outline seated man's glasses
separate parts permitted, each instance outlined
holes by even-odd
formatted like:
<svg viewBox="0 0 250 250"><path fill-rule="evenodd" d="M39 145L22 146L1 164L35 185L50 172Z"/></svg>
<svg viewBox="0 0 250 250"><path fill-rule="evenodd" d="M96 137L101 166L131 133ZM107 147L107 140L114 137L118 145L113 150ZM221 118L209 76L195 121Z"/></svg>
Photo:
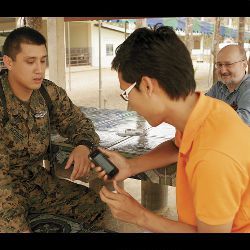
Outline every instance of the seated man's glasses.
<svg viewBox="0 0 250 250"><path fill-rule="evenodd" d="M136 83L136 82L133 84L121 93L120 96L126 101L130 100L128 99L128 95L133 88L135 87Z"/></svg>
<svg viewBox="0 0 250 250"><path fill-rule="evenodd" d="M240 62L244 61L247 59L242 59L242 60L231 63L223 63L217 62L215 63L215 67L216 69L220 69L224 66L227 68L229 68L233 65Z"/></svg>

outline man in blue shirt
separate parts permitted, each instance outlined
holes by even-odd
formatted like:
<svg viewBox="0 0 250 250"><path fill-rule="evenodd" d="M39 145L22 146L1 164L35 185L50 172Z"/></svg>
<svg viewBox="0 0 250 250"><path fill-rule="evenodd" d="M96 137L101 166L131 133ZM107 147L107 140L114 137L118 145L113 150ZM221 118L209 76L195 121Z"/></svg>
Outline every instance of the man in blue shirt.
<svg viewBox="0 0 250 250"><path fill-rule="evenodd" d="M219 81L210 88L206 95L219 99L224 101L234 108L243 121L248 125L250 125L250 75L246 73L247 65L247 60L246 53L244 49L238 45L231 44L226 46L220 50L217 56L217 61L215 65L217 72Z"/></svg>

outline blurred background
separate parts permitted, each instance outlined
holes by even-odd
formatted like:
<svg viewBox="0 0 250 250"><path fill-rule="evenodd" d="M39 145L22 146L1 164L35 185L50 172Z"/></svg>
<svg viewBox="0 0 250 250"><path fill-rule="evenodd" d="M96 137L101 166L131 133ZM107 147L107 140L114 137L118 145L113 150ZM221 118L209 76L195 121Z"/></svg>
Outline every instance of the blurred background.
<svg viewBox="0 0 250 250"><path fill-rule="evenodd" d="M11 31L17 27L24 26L29 26L38 30L46 37L48 44L48 59L46 73L46 77L65 89L72 100L76 105L88 107L105 108L114 108L125 110L128 108L126 103L120 98L120 91L117 73L111 70L111 62L115 55L115 51L118 45L122 43L136 28L143 27L152 27L156 24L160 24L171 26L186 45L190 52L193 62L197 86L197 90L206 91L216 80L216 76L214 72L214 63L218 51L226 45L232 43L239 44L245 48L249 63L250 43L250 17L152 17L148 18L136 17L0 17L0 69L4 68L1 50L6 37Z"/></svg>

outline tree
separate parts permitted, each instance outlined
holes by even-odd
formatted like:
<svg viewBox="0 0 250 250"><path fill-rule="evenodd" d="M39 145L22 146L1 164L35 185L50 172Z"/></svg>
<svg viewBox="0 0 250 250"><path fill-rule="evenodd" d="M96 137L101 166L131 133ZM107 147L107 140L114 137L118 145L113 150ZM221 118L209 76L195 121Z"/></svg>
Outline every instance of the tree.
<svg viewBox="0 0 250 250"><path fill-rule="evenodd" d="M245 17L239 17L238 33L238 45L244 48L244 41L245 25Z"/></svg>
<svg viewBox="0 0 250 250"><path fill-rule="evenodd" d="M26 25L40 32L42 32L42 17L25 17L26 23Z"/></svg>
<svg viewBox="0 0 250 250"><path fill-rule="evenodd" d="M248 74L250 74L250 57L249 55L248 64Z"/></svg>
<svg viewBox="0 0 250 250"><path fill-rule="evenodd" d="M213 56L213 76L212 80L213 84L217 81L217 76L215 67L216 59L217 55L219 51L219 43L221 42L220 27L221 18L219 17L215 17L215 27L213 40L212 42L213 44L211 52Z"/></svg>
<svg viewBox="0 0 250 250"><path fill-rule="evenodd" d="M193 17L186 17L186 27L185 34L186 32L185 37L185 44L191 55L193 47Z"/></svg>
<svg viewBox="0 0 250 250"><path fill-rule="evenodd" d="M136 24L135 22L136 26L136 29L140 28L147 27L147 23L145 18L141 19L136 19ZM130 106L128 102L127 109L128 110L132 110L131 106Z"/></svg>
<svg viewBox="0 0 250 250"><path fill-rule="evenodd" d="M17 17L16 20L16 27L18 27L27 26L32 28L40 32L41 34L42 32L42 28L43 30L42 23L42 17Z"/></svg>

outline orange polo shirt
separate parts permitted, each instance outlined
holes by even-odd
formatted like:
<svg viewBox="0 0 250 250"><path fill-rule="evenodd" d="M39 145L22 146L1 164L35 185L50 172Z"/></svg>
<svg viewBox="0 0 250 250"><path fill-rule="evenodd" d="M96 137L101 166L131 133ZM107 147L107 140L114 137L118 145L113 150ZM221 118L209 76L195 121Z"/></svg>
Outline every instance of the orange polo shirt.
<svg viewBox="0 0 250 250"><path fill-rule="evenodd" d="M219 100L206 96L199 92L199 99L188 120L183 133L176 131L176 144L179 148L176 183L176 199L179 221L196 226L196 218L205 223L211 225L221 225L233 220L232 232L250 232L250 128L242 121L234 110L227 104Z"/></svg>

